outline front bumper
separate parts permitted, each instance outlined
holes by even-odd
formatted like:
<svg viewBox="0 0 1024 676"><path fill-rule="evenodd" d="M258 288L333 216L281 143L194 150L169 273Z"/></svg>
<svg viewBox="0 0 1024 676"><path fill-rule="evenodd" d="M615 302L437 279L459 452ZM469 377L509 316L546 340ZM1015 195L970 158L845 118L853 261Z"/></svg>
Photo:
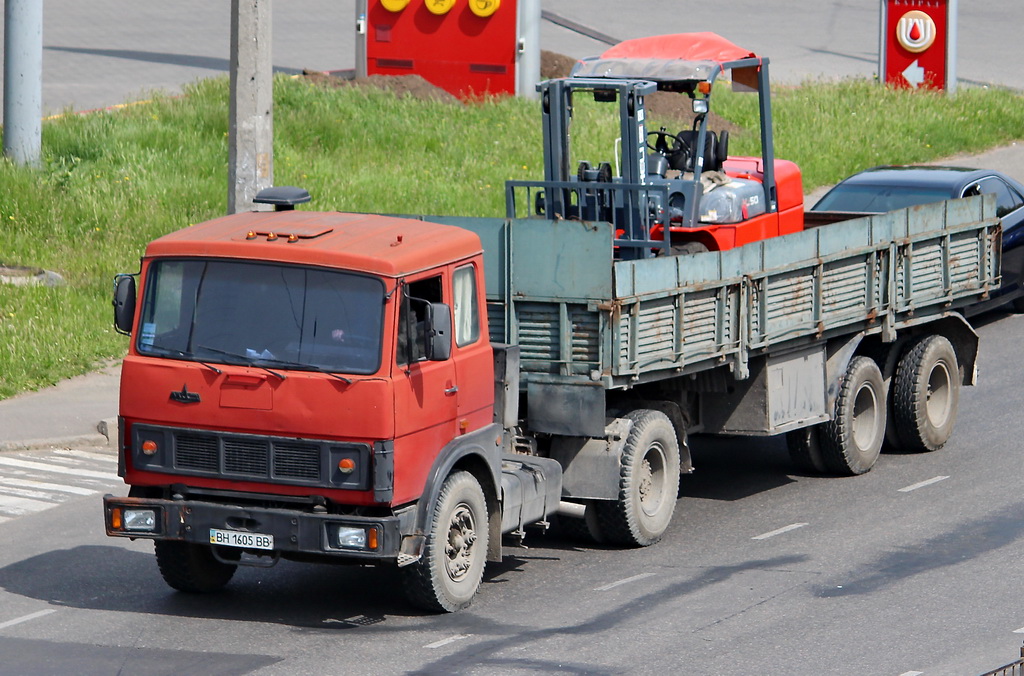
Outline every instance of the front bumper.
<svg viewBox="0 0 1024 676"><path fill-rule="evenodd" d="M273 536L273 552L277 554L300 554L375 561L397 561L405 537L407 546L422 539L412 535L415 525L415 509L406 509L389 516L371 517L313 513L289 509L245 507L194 500L174 500L108 496L104 498L105 527L107 536L191 542L197 544L211 544L211 530L232 531ZM153 510L155 518L146 530L129 529L125 518L126 510ZM346 546L339 542L337 534L340 527L364 529L367 534L364 547ZM252 553L270 554L264 549Z"/></svg>

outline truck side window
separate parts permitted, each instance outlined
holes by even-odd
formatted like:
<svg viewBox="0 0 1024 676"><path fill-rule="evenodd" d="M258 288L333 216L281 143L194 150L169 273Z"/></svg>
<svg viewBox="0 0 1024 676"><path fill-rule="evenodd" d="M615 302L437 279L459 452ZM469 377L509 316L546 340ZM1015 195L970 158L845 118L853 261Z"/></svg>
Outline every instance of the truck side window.
<svg viewBox="0 0 1024 676"><path fill-rule="evenodd" d="M409 283L404 286L399 316L398 339L396 364L403 365L421 361L426 358L426 325L425 321L426 305L433 302L443 302L441 276L436 276Z"/></svg>
<svg viewBox="0 0 1024 676"><path fill-rule="evenodd" d="M476 282L475 269L473 265L468 265L454 270L453 283L455 334L456 344L460 347L476 342L479 337L480 320Z"/></svg>

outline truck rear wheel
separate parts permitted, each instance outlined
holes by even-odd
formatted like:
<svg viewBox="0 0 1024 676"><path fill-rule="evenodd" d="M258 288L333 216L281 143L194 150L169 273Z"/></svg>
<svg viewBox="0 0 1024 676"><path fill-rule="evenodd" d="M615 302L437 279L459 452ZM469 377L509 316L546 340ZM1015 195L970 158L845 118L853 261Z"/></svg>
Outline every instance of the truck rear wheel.
<svg viewBox="0 0 1024 676"><path fill-rule="evenodd" d="M602 537L609 543L633 546L648 546L660 540L671 520L678 492L680 456L676 432L669 418L663 412L643 409L631 412L626 416L634 421L622 451L619 487L619 498L615 501L603 501L594 503Z"/></svg>
<svg viewBox="0 0 1024 676"><path fill-rule="evenodd" d="M214 557L211 546L177 541L155 541L155 552L160 573L168 585L177 590L189 593L206 593L216 591L224 587L230 580L237 569L236 565L225 563Z"/></svg>
<svg viewBox="0 0 1024 676"><path fill-rule="evenodd" d="M851 360L843 377L835 405L833 420L820 426L819 434L823 461L830 471L844 475L857 475L865 473L871 469L877 460L885 437L886 420L885 389L881 373L876 363L868 357L858 356Z"/></svg>
<svg viewBox="0 0 1024 676"><path fill-rule="evenodd" d="M454 612L468 607L480 586L485 565L489 535L486 499L478 481L468 472L458 470L445 479L433 511L430 528L423 555L419 561L400 569L407 598L416 606L434 612Z"/></svg>
<svg viewBox="0 0 1024 676"><path fill-rule="evenodd" d="M951 435L956 420L960 383L959 369L955 351L948 339L939 335L929 335L916 342L901 358L897 366L893 380L892 408L896 435L901 449L912 451L933 451L942 447Z"/></svg>

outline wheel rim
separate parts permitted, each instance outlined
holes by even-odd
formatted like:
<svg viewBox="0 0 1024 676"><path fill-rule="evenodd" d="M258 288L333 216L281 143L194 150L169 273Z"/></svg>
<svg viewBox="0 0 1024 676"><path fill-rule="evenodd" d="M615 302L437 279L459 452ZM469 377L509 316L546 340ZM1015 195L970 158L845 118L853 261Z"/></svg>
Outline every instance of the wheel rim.
<svg viewBox="0 0 1024 676"><path fill-rule="evenodd" d="M856 447L861 450L869 449L875 441L878 433L879 414L878 401L874 389L868 385L864 385L857 393L854 405L854 411L852 429L852 438Z"/></svg>
<svg viewBox="0 0 1024 676"><path fill-rule="evenodd" d="M925 411L930 422L937 427L944 425L950 414L951 405L951 376L944 362L938 362L929 375L926 394Z"/></svg>
<svg viewBox="0 0 1024 676"><path fill-rule="evenodd" d="M648 516L656 516L665 498L666 462L664 449L660 443L655 443L650 446L638 468L637 487L640 506L643 512Z"/></svg>
<svg viewBox="0 0 1024 676"><path fill-rule="evenodd" d="M450 579L457 582L461 581L467 577L471 568L474 557L474 547L477 537L474 514L470 506L465 503L459 503L453 511L448 530L448 537L445 548L445 569Z"/></svg>

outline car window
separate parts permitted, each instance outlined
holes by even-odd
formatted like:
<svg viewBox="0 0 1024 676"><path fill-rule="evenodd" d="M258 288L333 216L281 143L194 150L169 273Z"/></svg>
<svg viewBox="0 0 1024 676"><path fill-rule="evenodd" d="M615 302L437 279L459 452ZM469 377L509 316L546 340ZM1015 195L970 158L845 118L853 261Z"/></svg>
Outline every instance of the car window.
<svg viewBox="0 0 1024 676"><path fill-rule="evenodd" d="M995 194L997 203L997 216L1002 217L1021 207L1024 202L1024 198L998 177L992 176L983 179L965 189L964 194Z"/></svg>
<svg viewBox="0 0 1024 676"><path fill-rule="evenodd" d="M946 190L933 188L913 187L865 185L838 185L828 193L813 207L814 211L856 212L865 213L880 213L922 204L936 202L948 199L953 196Z"/></svg>

